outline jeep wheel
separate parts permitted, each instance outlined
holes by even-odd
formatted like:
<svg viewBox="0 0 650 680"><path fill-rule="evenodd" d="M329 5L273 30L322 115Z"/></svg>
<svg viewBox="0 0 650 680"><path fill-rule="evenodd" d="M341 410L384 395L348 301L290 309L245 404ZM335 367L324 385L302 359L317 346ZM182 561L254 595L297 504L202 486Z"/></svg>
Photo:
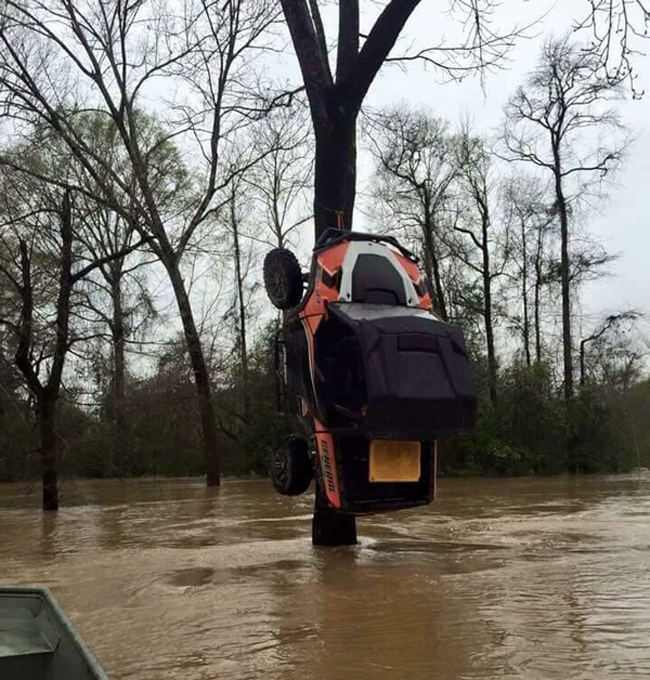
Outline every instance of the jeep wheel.
<svg viewBox="0 0 650 680"><path fill-rule="evenodd" d="M299 263L294 254L290 250L283 248L275 248L266 255L263 267L263 275L265 288L268 296L274 306L281 310L287 310L293 308L300 302L303 292L303 279Z"/></svg>
<svg viewBox="0 0 650 680"><path fill-rule="evenodd" d="M270 459L270 476L274 487L281 495L294 496L304 493L308 489L313 478L313 466L309 455L308 444L302 437L293 435L285 438L283 442L272 451Z"/></svg>

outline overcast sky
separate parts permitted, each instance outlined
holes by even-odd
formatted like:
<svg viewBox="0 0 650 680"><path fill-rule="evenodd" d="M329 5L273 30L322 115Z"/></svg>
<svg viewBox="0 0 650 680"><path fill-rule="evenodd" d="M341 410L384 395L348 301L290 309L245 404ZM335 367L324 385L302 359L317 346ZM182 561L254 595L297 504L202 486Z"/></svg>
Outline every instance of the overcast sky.
<svg viewBox="0 0 650 680"><path fill-rule="evenodd" d="M602 313L628 308L635 308L650 315L650 233L650 129L650 40L648 46L649 56L637 56L635 65L639 74L637 85L649 93L639 101L624 101L620 106L623 117L637 137L615 186L609 192L609 199L600 204L588 221L589 230L596 235L610 253L617 253L621 256L610 268L612 277L586 285L582 302L588 317L586 324L595 323ZM516 86L536 63L541 43L550 32L559 36L569 31L575 18L584 14L588 5L587 0L559 0L555 2L540 0L505 0L499 21L508 26L515 22L525 24L548 12L543 22L535 28L536 37L519 43L512 53L512 59L508 69L487 77L483 92L479 78L468 79L461 83L440 83L440 77L434 72L411 67L406 73L393 66L383 68L369 95L369 102L373 107L402 101L428 107L436 115L455 121L467 115L473 119L477 129L490 133L499 125L503 105ZM408 24L399 48L407 47L413 41L417 44L426 44L449 30L452 23L440 12L441 0L423 0ZM361 189L367 177L369 165L362 162ZM361 215L356 228L370 228Z"/></svg>
<svg viewBox="0 0 650 680"><path fill-rule="evenodd" d="M637 87L649 93L639 101L620 102L621 115L637 137L625 165L609 192L609 198L595 207L585 226L611 254L619 254L619 259L610 265L611 276L585 285L579 303L585 313L582 324L575 327L576 340L592 331L605 314L628 309L636 309L650 316L650 233L650 131L647 124L650 119L650 39L647 44L649 56L638 56L634 62L638 74ZM550 34L561 36L571 30L577 17L583 17L589 6L588 0L503 0L502 9L495 22L500 26L528 25L537 18L544 17L535 27L533 38L519 41L512 52L506 69L486 76L483 89L479 77L469 78L461 83L441 83L440 74L411 65L406 71L390 64L384 67L372 87L366 103L372 107L403 103L430 109L431 113L454 123L468 116L473 121L475 129L489 135L499 127L505 102L537 62L541 45ZM410 46L425 46L439 43L443 37L452 43L458 22L450 19L443 11L452 0L423 0L411 18L396 49L402 51ZM359 159L359 210L355 218L355 229L373 231L373 225L364 215L364 193L369 186L373 168L372 159L361 155ZM270 61L270 74L294 87L300 78L296 58L290 49L285 53L275 55ZM201 286L197 280L191 289L196 310L211 310L214 291L211 282ZM336 35L337 2L323 3L326 28L330 44ZM299 253L304 264L308 262L313 236L313 226L307 223L301 230ZM384 1L365 0L362 4L376 13L385 5ZM163 271L159 271L159 290L167 291L167 281ZM366 15L361 30L368 30L375 16ZM642 330L650 338L650 318L641 322ZM175 313L175 305L166 292L161 297ZM266 317L261 312L258 321Z"/></svg>

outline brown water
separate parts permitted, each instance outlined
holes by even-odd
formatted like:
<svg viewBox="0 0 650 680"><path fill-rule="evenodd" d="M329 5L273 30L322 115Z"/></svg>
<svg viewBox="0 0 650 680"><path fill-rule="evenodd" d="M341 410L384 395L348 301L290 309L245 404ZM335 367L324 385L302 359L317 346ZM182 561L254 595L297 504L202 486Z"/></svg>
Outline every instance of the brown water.
<svg viewBox="0 0 650 680"><path fill-rule="evenodd" d="M34 509L35 497L22 497L23 488L0 486L0 584L45 584L51 587L113 680L244 678L330 680L546 678L595 680L650 677L650 474L619 477L507 480L442 480L437 503L426 509L369 518L359 522L359 547L315 550L310 543L310 499L283 499L272 492L268 482L230 482L218 490L205 490L198 480L66 483L63 492L66 505L56 516L44 516Z"/></svg>

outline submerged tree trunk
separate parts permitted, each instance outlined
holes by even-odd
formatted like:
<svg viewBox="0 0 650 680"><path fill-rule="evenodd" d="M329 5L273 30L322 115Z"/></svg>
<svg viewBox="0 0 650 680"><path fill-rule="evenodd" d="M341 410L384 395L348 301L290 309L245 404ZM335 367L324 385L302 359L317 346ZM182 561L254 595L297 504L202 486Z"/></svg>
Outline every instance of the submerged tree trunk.
<svg viewBox="0 0 650 680"><path fill-rule="evenodd" d="M572 351L571 308L569 241L569 232L567 203L563 191L559 151L556 147L554 151L555 161L555 184L557 207L560 220L561 252L560 270L562 309L562 323L564 378L564 396L566 412L569 426L567 445L567 471L571 474L578 474L580 466L578 459L578 434L579 424L576 420L579 416L574 403L573 356Z"/></svg>
<svg viewBox="0 0 650 680"><path fill-rule="evenodd" d="M281 0L282 8L298 60L309 102L316 141L314 202L315 234L316 241L330 227L340 226L351 230L356 187L356 120L367 92L381 66L393 47L403 27L420 0L392 0L384 6L360 49L359 3L353 0L338 2L339 16L336 75L334 79L330 66L326 37L317 1L307 4L306 0ZM356 540L355 518L348 515L345 528L338 527L330 532L331 544L348 544ZM322 523L322 513L315 510L313 541L318 542L318 528Z"/></svg>
<svg viewBox="0 0 650 680"><path fill-rule="evenodd" d="M164 257L164 263L173 288L182 323L187 348L196 386L199 415L201 427L202 442L206 464L206 482L208 486L220 486L220 469L218 455L217 429L209 375L199 334L195 322L188 295L175 256L172 254Z"/></svg>
<svg viewBox="0 0 650 680"><path fill-rule="evenodd" d="M351 231L353 224L353 214L356 192L356 123L357 111L353 115L339 118L333 128L315 126L316 145L314 199L315 241L328 229L338 227ZM319 546L355 545L357 541L356 518L352 515L347 515L325 508L319 500L319 486L317 481L316 497L312 525L312 544Z"/></svg>
<svg viewBox="0 0 650 680"><path fill-rule="evenodd" d="M312 522L312 541L314 545L327 547L345 545L353 545L357 544L356 517L338 512L328 507L324 497L324 493L317 483L315 497L314 512Z"/></svg>
<svg viewBox="0 0 650 680"><path fill-rule="evenodd" d="M49 379L38 397L40 441L43 470L43 510L58 510L59 504L57 476L56 425L56 410L59 397L63 371L68 348L69 336L70 303L73 285L72 268L72 254L73 232L71 198L68 191L64 196L61 212L61 239L62 243L59 274L59 287L56 306L56 336Z"/></svg>
<svg viewBox="0 0 650 680"><path fill-rule="evenodd" d="M57 471L56 430L56 406L57 396L46 392L37 400L36 415L38 426L39 440L42 468L42 510L47 511L57 511L59 506Z"/></svg>
<svg viewBox="0 0 650 680"><path fill-rule="evenodd" d="M61 247L59 258L56 304L55 335L51 356L51 364L47 382L43 384L33 362L34 330L33 324L34 304L30 253L26 241L20 238L21 300L21 312L15 361L24 378L29 389L35 400L39 447L42 465L42 507L44 511L57 511L59 506L57 474L56 427L56 411L69 339L70 302L73 284L72 267L72 250L73 232L71 199L70 192L66 192L63 197L60 214L60 227Z"/></svg>

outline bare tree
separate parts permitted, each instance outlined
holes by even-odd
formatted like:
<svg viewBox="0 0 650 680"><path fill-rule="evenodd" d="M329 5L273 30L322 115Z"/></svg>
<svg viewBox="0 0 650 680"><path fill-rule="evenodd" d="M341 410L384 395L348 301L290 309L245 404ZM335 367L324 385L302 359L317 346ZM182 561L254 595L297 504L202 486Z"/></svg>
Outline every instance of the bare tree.
<svg viewBox="0 0 650 680"><path fill-rule="evenodd" d="M369 135L373 142L372 148L379 165L377 195L388 208L392 219L406 232L407 239L414 242L416 250L421 252L427 288L436 311L445 321L449 319L447 296L443 279L443 261L452 255L445 232L451 231L453 209L450 205L454 181L459 174L458 157L455 151L455 139L448 130L445 122L424 113L400 109L390 109L375 116Z"/></svg>
<svg viewBox="0 0 650 680"><path fill-rule="evenodd" d="M364 99L379 70L385 62L421 62L435 67L451 78L460 78L472 72L498 66L521 30L495 32L492 27L495 12L500 3L494 0L455 0L449 3L451 16L462 26L463 38L458 45L443 44L389 56L403 28L419 4L421 0L392 0L385 2L373 26L367 31L360 29L360 0L339 0L338 5L338 33L336 45L336 71L330 67L328 42L318 0L280 0L299 64L310 107L315 139L315 166L314 209L317 238L325 229L336 225L338 215L347 229L351 229L356 188L356 122Z"/></svg>
<svg viewBox="0 0 650 680"><path fill-rule="evenodd" d="M17 177L9 178L6 172L2 174L5 182L12 181L14 190L3 205L0 244L4 250L0 274L13 289L14 304L3 311L2 324L9 328L15 340L15 362L34 401L43 479L43 510L58 510L56 410L61 391L66 360L74 344L82 339L80 332L72 332L71 317L75 288L92 272L112 259L122 257L143 244L138 242L108 257L96 259L80 246L70 191L62 192L26 179L22 173Z"/></svg>
<svg viewBox="0 0 650 680"><path fill-rule="evenodd" d="M297 229L314 217L307 201L307 194L311 187L311 177L313 170L313 152L310 133L306 126L307 122L303 105L291 108L279 107L266 118L254 131L251 143L256 147L261 158L242 178L246 186L250 188L259 212L263 217L264 225L271 231L269 243L275 247L285 247ZM259 237L266 241L266 237Z"/></svg>
<svg viewBox="0 0 650 680"><path fill-rule="evenodd" d="M108 427L110 446L110 463L118 469L128 456L129 447L128 442L129 422L126 403L126 394L128 371L127 352L132 343L137 343L158 315L149 293L143 269L152 259L142 252L119 255L126 252L138 239L138 233L133 222L127 223L122 217L102 207L83 213L83 226L79 238L95 259L106 260L90 278L83 301L78 304L104 326L110 348L110 360L104 365L101 359L106 342L104 334L99 338L92 363L95 369L94 377L100 387L103 407L102 416Z"/></svg>
<svg viewBox="0 0 650 680"><path fill-rule="evenodd" d="M585 191L585 184L602 178L620 163L626 145L622 138L623 127L615 110L606 105L620 95L620 79L607 78L599 73L600 62L597 55L574 44L567 38L550 40L544 46L539 64L512 98L506 109L506 120L503 137L509 160L531 163L551 173L557 215L560 227L560 259L564 376L564 393L567 401L573 397L574 389L572 332L571 242L572 228L572 212L578 199ZM607 136L607 143L599 141Z"/></svg>
<svg viewBox="0 0 650 680"><path fill-rule="evenodd" d="M458 214L454 229L468 237L472 246L478 250L479 254L477 263L470 258L465 258L465 264L480 276L482 288L482 307L481 312L484 322L487 356L490 399L494 407L498 402L498 365L495 340L494 291L494 280L503 273L503 263L496 263L494 258L495 242L493 225L495 210L495 196L498 186L495 179L491 156L486 148L484 140L474 136L466 125L459 137L457 143L458 164L460 168L460 181L464 191L464 202L459 203Z"/></svg>
<svg viewBox="0 0 650 680"><path fill-rule="evenodd" d="M223 191L240 168L224 170L220 161L223 148L239 129L270 106L260 101L254 64L279 13L271 0L188 3L180 14L172 4L151 2L116 3L105 0L88 0L82 4L64 0L49 5L35 0L7 0L0 8L0 104L17 126L37 122L47 127L65 143L85 173L83 183L52 176L45 168L35 172L14 155L0 153L0 163L25 171L62 188L89 196L128 221L137 210L137 228L152 239L150 245L166 270L176 299L195 379L208 485L220 484L217 435L209 372L181 265L184 252L199 230L210 223L229 198ZM112 122L131 168L125 180L122 169L96 153L78 125L77 111L89 106ZM167 83L174 99L165 102L164 120L153 137L143 133L143 121L149 120L139 109L161 81ZM167 174L169 192L176 192L188 182L183 160L190 159L195 195L169 211L156 190L156 179ZM165 162L155 162L155 151L173 139L183 144L183 156L177 151ZM135 177L135 186L129 185L128 177Z"/></svg>
<svg viewBox="0 0 650 680"><path fill-rule="evenodd" d="M643 42L649 38L650 12L650 4L645 0L587 0L588 10L576 23L575 29L590 35L590 47L597 56L600 68L605 78L617 81L627 80L635 96L639 97L644 93L636 88L636 73L632 63L635 57L643 56Z"/></svg>
<svg viewBox="0 0 650 680"><path fill-rule="evenodd" d="M503 196L507 218L512 221L510 244L512 255L510 261L514 279L519 288L516 298L521 311L513 319L521 335L524 349L524 355L527 367L532 364L533 350L536 362L542 361L542 291L549 281L546 253L548 234L553 225L555 218L547 203L548 191L538 176L514 176L508 179L504 187Z"/></svg>
<svg viewBox="0 0 650 680"><path fill-rule="evenodd" d="M137 253L135 260L125 254L146 228L138 229L139 211L134 205L128 218L81 195L76 201L77 210L82 218L77 238L94 258L102 261L91 281L94 285L87 287L83 306L106 327L111 347L111 361L107 372L97 376L99 384L107 382L103 397L110 433L112 462L119 465L129 448L127 442L128 422L126 410L127 345L156 315L141 272L143 265L152 261L152 253ZM78 116L85 125L84 138L98 156L104 159L116 169L121 166L122 180L136 192L137 183L114 124L104 116L92 112ZM78 168L78 181L83 182L85 172L60 138L50 135L48 147L50 154L55 148L57 157L67 158L68 172ZM167 165L167 171L173 175L183 171L168 161L175 156L169 144L159 144L153 153L152 164ZM175 197L169 193L168 175L159 173L151 182L160 204ZM108 174L102 181L127 209L130 201ZM150 138L160 133L154 122L142 118L141 134Z"/></svg>
<svg viewBox="0 0 650 680"><path fill-rule="evenodd" d="M494 26L501 3L497 0L449 0L445 8L448 19L454 23L462 37L457 44L448 42L411 49L399 54L390 54L408 20L420 4L420 0L387 0L380 4L379 14L369 31L360 27L360 0L339 0L338 5L338 30L335 45L329 45L318 0L280 0L299 63L310 106L316 145L314 208L317 236L325 229L335 224L337 215L341 215L346 228L351 228L356 186L356 120L365 97L380 68L387 62L424 64L435 69L448 79L460 79L477 71L481 73L501 67L516 39L527 34L538 19L533 18L528 25L501 31ZM643 0L585 0L586 11L578 13L576 28L590 35L595 48L596 65L605 75L604 79L629 79L633 86L631 60L639 42L647 36L648 6ZM336 70L330 66L330 52L336 52Z"/></svg>
<svg viewBox="0 0 650 680"><path fill-rule="evenodd" d="M246 282L248 271L246 255L242 241L241 226L241 216L238 211L236 188L233 184L229 207L229 229L232 239L232 250L234 262L234 273L236 293L238 347L241 367L241 383L243 399L242 419L247 425L250 421L251 413L249 382L249 353L247 328L248 322L246 291Z"/></svg>

